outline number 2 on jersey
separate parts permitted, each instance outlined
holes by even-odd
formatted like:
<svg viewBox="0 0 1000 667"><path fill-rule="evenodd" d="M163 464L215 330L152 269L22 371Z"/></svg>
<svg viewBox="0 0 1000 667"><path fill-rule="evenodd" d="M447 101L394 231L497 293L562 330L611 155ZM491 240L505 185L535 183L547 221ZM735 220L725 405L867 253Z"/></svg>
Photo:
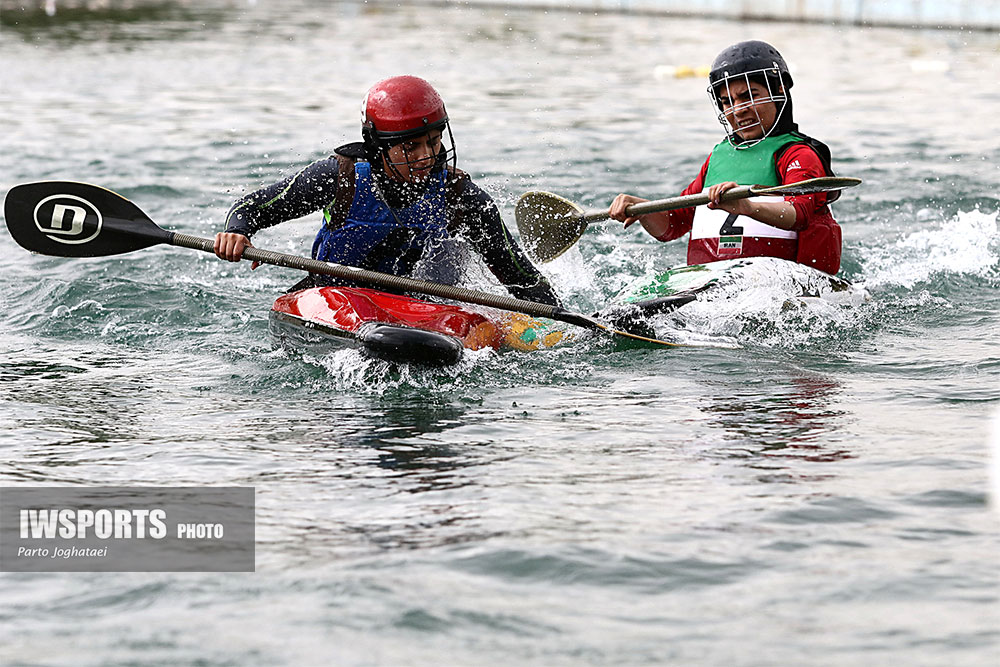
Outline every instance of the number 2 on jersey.
<svg viewBox="0 0 1000 667"><path fill-rule="evenodd" d="M719 232L720 236L742 236L744 229L742 226L737 227L734 224L739 215L731 212L726 219Z"/></svg>

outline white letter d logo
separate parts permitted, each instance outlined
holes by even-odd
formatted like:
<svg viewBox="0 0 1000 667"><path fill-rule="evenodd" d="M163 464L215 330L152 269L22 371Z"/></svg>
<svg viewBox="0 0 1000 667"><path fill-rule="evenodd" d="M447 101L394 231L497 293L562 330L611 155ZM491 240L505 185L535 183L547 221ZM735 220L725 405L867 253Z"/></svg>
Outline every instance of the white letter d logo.
<svg viewBox="0 0 1000 667"><path fill-rule="evenodd" d="M52 234L64 234L70 236L79 235L83 228L83 223L86 217L86 210L77 206L70 206L62 204L56 204L53 209L53 213L51 223L47 231ZM65 229L66 215L67 211L72 214L72 218L70 222L69 229Z"/></svg>
<svg viewBox="0 0 1000 667"><path fill-rule="evenodd" d="M50 196L39 202L35 207L34 216L37 228L50 240L66 244L84 244L96 238L103 227L103 217L96 206L84 199L73 195L64 194ZM88 216L93 220L86 225Z"/></svg>

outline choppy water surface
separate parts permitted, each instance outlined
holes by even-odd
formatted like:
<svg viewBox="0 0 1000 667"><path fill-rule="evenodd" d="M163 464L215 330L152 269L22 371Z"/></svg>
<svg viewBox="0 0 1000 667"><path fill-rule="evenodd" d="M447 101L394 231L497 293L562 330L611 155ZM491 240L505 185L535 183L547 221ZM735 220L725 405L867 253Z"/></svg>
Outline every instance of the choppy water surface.
<svg viewBox="0 0 1000 667"><path fill-rule="evenodd" d="M271 300L298 277L288 270L229 265L191 251L161 247L117 257L70 261L29 255L0 234L0 437L3 485L249 485L257 488L257 573L2 575L0 653L5 664L879 664L994 664L1000 644L998 514L989 510L988 448L998 403L1000 274L997 117L1000 39L985 33L925 32L579 14L261 0L115 12L2 17L4 188L30 180L69 179L98 183L128 196L163 226L203 236L217 231L233 198L356 138L360 95L380 77L407 72L425 76L443 92L453 119L461 164L496 197L510 222L516 196L529 189L552 190L588 206L605 206L618 191L669 197L688 183L719 133L700 79L670 76L671 67L706 65L724 45L752 36L775 42L793 67L797 121L833 147L838 172L866 179L836 206L846 237L842 275L870 292L866 304L788 306L767 289L748 289L659 325L707 342L738 341L740 348L638 349L595 338L539 355L478 353L448 371L393 368L346 351L322 359L273 350L265 319ZM573 251L544 268L574 309L589 312L644 272L683 262L685 248L597 224ZM257 245L305 255L318 220L308 219L261 233Z"/></svg>

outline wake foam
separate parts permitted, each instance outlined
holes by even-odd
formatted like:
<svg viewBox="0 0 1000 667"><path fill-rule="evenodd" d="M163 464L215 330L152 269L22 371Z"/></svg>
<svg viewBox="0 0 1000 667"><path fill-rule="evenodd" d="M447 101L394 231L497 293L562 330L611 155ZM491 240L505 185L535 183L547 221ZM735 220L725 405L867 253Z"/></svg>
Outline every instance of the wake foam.
<svg viewBox="0 0 1000 667"><path fill-rule="evenodd" d="M839 337L843 329L855 329L863 315L863 306L872 299L865 288L829 276L806 266L772 258L740 259L738 266L720 275L716 284L701 294L698 300L655 320L658 334L689 344L785 347L806 344L821 338Z"/></svg>
<svg viewBox="0 0 1000 667"><path fill-rule="evenodd" d="M904 236L892 243L862 249L859 253L866 286L872 289L897 286L909 289L929 281L935 274L974 275L984 277L997 272L1000 261L1000 231L998 227L999 212L989 213L975 210L958 213L952 220L940 222L936 228L919 230Z"/></svg>

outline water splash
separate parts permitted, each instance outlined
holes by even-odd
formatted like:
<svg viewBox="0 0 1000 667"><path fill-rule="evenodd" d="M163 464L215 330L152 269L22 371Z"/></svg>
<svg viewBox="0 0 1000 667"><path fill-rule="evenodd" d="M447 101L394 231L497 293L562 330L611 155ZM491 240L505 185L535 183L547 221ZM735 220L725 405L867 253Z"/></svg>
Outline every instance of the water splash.
<svg viewBox="0 0 1000 667"><path fill-rule="evenodd" d="M51 316L53 318L63 318L73 316L79 316L78 311L88 312L89 311L98 312L105 311L103 304L93 299L86 299L72 306L68 306L64 304L60 304L53 309Z"/></svg>
<svg viewBox="0 0 1000 667"><path fill-rule="evenodd" d="M720 275L718 282L695 301L659 319L657 331L689 344L710 344L725 346L759 345L767 347L785 347L810 344L814 341L839 337L845 329L855 329L864 316L864 306L871 298L866 289L830 277L805 266L771 258L754 258L743 262L734 269Z"/></svg>
<svg viewBox="0 0 1000 667"><path fill-rule="evenodd" d="M394 363L372 357L360 349L351 348L337 351L318 357L306 354L302 356L303 362L325 370L324 383L333 383L333 389L340 391L360 392L371 395L380 395L401 390L416 389L426 392L448 395L474 386L482 389L481 375L491 375L487 371L492 367L504 363L498 360L498 353L492 349L466 350L461 361L453 366L439 367L424 367L419 365Z"/></svg>
<svg viewBox="0 0 1000 667"><path fill-rule="evenodd" d="M909 289L919 284L926 283L937 273L986 277L997 270L1000 263L1000 234L998 230L999 212L989 213L978 210L960 212L951 220L941 222L933 229L922 229L903 236L893 243L869 247L860 251L865 283L869 288L902 287Z"/></svg>

